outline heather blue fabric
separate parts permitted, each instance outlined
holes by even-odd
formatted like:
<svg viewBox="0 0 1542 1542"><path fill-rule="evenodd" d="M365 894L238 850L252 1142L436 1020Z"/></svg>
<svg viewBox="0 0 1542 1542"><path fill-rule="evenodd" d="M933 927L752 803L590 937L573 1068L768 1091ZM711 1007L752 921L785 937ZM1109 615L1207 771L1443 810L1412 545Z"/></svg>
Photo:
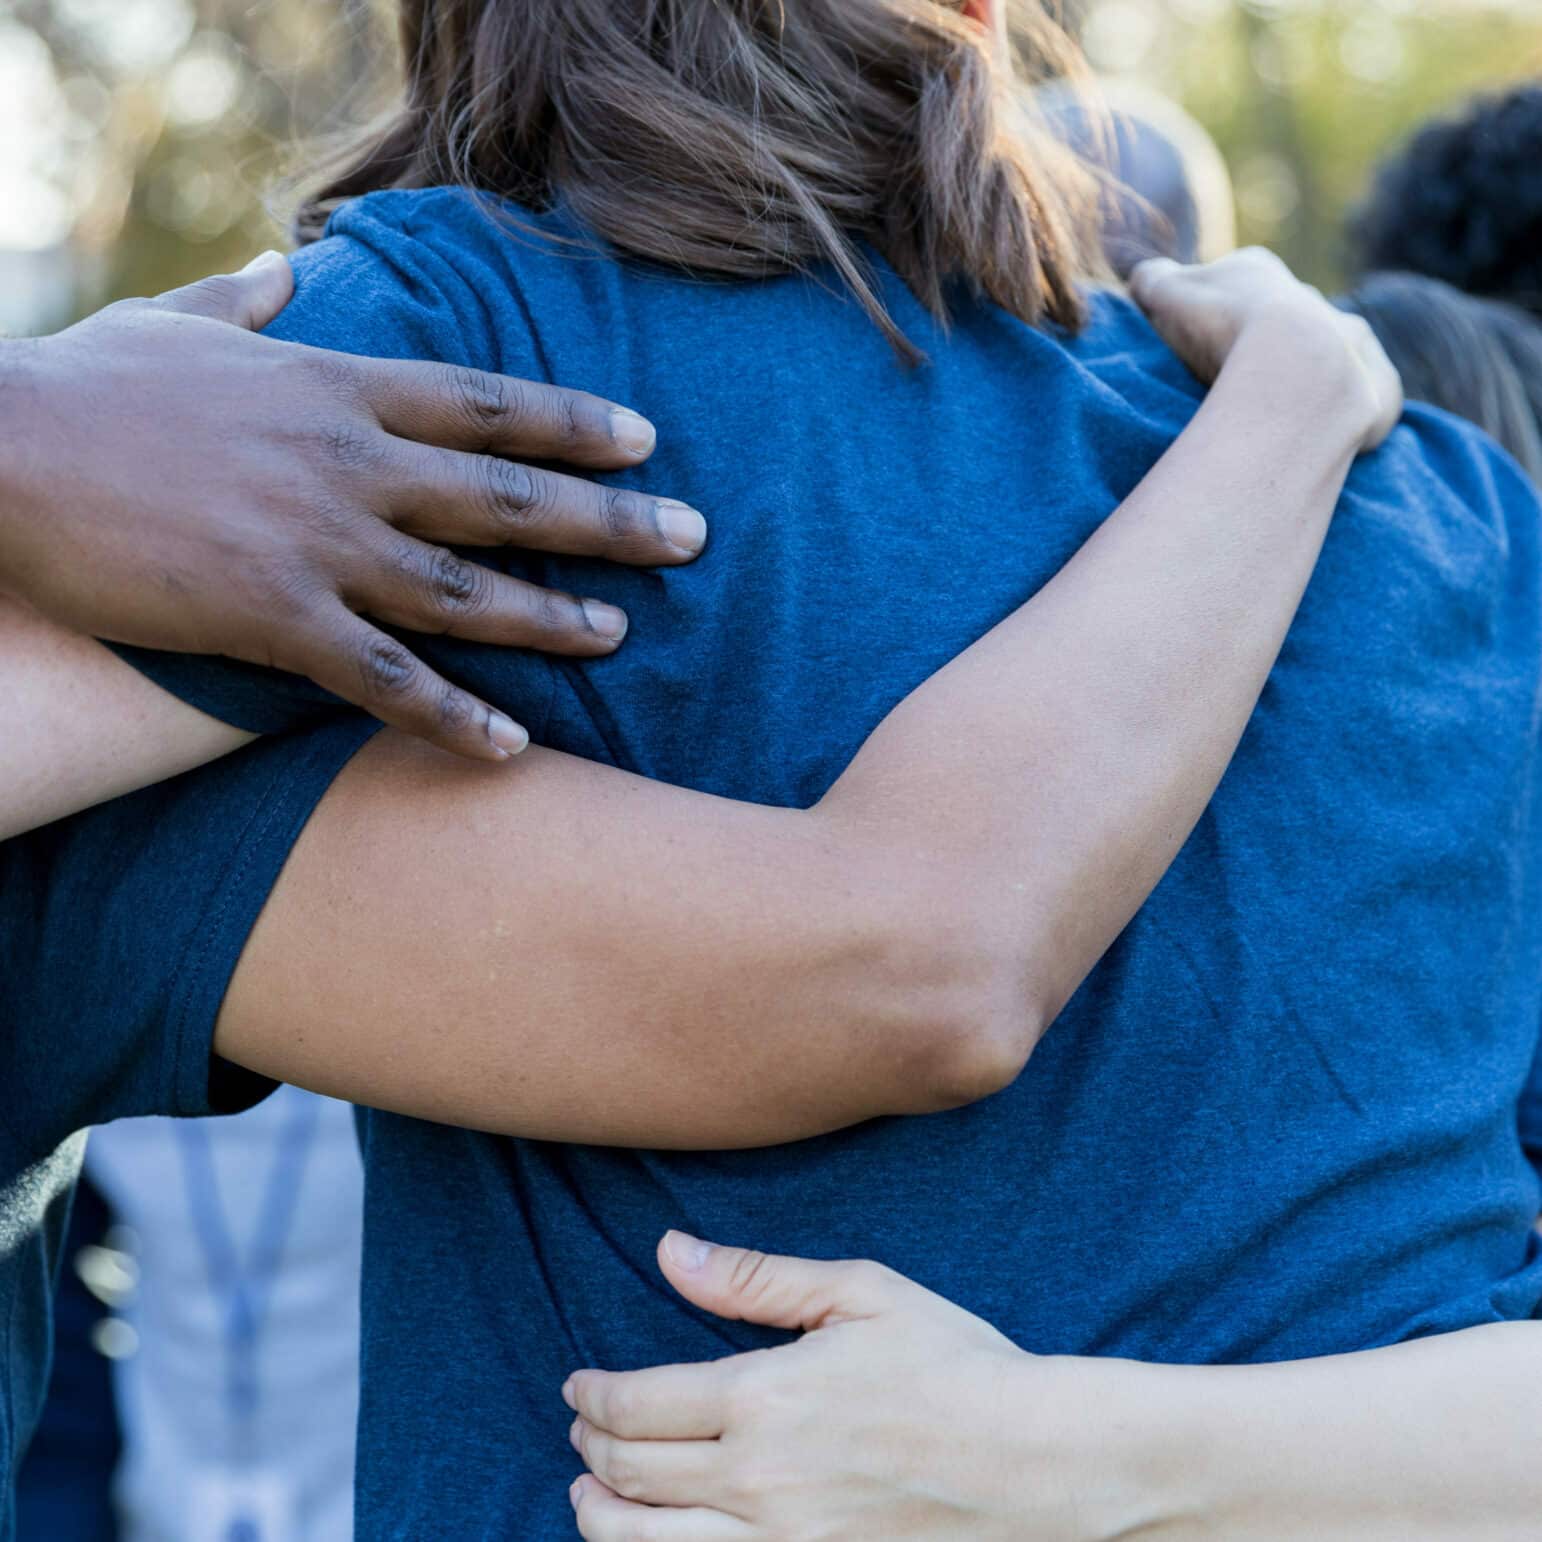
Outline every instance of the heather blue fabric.
<svg viewBox="0 0 1542 1542"><path fill-rule="evenodd" d="M372 727L357 718L335 718L303 739L266 740L195 776L182 778L0 845L0 1293L5 1358L0 1380L0 1542L13 1538L12 1481L40 1413L50 1358L52 1300L87 1126L137 1114L198 1115L239 1111L265 1096L272 1084L210 1059L214 1019L243 944L314 804Z"/></svg>
<svg viewBox="0 0 1542 1542"><path fill-rule="evenodd" d="M573 1367L712 1358L777 1336L702 1318L662 1287L651 1258L665 1227L798 1253L878 1257L982 1314L1031 1350L1191 1361L1251 1361L1339 1352L1539 1311L1538 1183L1518 1134L1542 1016L1542 863L1537 746L1542 620L1537 498L1510 460L1455 420L1416 408L1385 450L1356 469L1312 587L1229 774L1168 876L1007 1092L955 1115L885 1122L768 1153L671 1155L512 1142L377 1114L363 1116L368 1178L359 1530L364 1537L543 1538L573 1534L564 1490L576 1471L558 1388ZM429 656L563 749L717 793L790 806L817 799L890 706L1045 583L1145 472L1192 413L1198 389L1125 303L1101 298L1087 333L1068 343L966 300L949 339L883 268L878 277L902 325L933 362L908 373L835 285L794 278L741 286L683 280L509 232L462 194L378 194L344 210L329 241L301 256L299 290L278 335L374 354L417 354L578 384L639 408L660 426L658 457L629 481L695 501L714 522L711 551L692 569L646 574L557 559L502 564L627 606L633 634L617 657L584 665L447 642L424 643ZM70 858L131 875L240 862L243 810L269 769L328 732L313 728L238 769L194 777L156 806L162 819L210 810L197 843L168 827L117 853L122 816L87 815ZM54 1044L81 1020L81 986L117 960L136 991L160 930L123 909L111 951L79 929L40 957L54 988L31 997L24 1024ZM248 725L275 727L327 707L306 688L211 662L135 657L172 690ZM225 930L207 908L189 921L179 889L175 924ZM1524 1116L1542 1139L1537 1086ZM574 235L559 212L534 222Z"/></svg>

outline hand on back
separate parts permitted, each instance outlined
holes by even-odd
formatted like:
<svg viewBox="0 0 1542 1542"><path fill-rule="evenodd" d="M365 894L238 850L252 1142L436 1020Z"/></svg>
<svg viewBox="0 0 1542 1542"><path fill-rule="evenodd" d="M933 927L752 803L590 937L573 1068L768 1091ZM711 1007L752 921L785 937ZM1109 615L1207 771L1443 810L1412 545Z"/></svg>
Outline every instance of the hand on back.
<svg viewBox="0 0 1542 1542"><path fill-rule="evenodd" d="M223 654L300 673L394 725L469 757L500 761L524 746L524 730L436 674L380 625L583 656L609 654L625 634L626 618L613 607L542 589L463 560L437 543L518 547L647 565L688 563L705 542L705 522L686 506L521 464L519 458L596 470L634 467L651 454L655 433L643 418L590 395L441 365L372 361L253 336L285 307L294 289L289 263L272 253L237 275L214 278L157 299L117 304L53 338L0 344L0 404L10 449L0 470L0 587L70 629L109 640L177 651Z"/></svg>
<svg viewBox="0 0 1542 1542"><path fill-rule="evenodd" d="M1354 408L1363 414L1362 450L1374 449L1392 432L1404 408L1401 379L1365 320L1336 308L1316 289L1298 280L1277 256L1261 248L1247 248L1207 265L1185 266L1161 257L1141 264L1130 274L1130 293L1160 335L1202 383L1212 384L1245 338L1268 334L1269 347L1289 354L1292 364L1305 363L1322 378L1347 372L1353 387Z"/></svg>

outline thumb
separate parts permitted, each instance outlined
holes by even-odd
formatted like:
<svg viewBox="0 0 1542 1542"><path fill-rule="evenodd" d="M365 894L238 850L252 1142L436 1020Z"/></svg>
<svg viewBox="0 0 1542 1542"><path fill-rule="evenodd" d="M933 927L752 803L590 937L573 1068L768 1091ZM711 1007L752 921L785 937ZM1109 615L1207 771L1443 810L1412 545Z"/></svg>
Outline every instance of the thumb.
<svg viewBox="0 0 1542 1542"><path fill-rule="evenodd" d="M891 1271L876 1263L820 1261L765 1254L757 1251L713 1245L672 1230L659 1245L659 1264L670 1283L685 1299L717 1316L791 1330L812 1331L838 1322L875 1317L895 1306L906 1282Z"/></svg>
<svg viewBox="0 0 1542 1542"><path fill-rule="evenodd" d="M291 300L294 290L293 271L287 257L276 251L268 251L256 258L238 273L212 276L159 297L157 303L161 308L257 330L269 325Z"/></svg>

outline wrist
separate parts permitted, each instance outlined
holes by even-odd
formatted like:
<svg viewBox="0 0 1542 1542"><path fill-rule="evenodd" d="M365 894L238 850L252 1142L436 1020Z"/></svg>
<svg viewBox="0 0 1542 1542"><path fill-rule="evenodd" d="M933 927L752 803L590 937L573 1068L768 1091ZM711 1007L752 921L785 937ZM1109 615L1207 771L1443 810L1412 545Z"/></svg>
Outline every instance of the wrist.
<svg viewBox="0 0 1542 1542"><path fill-rule="evenodd" d="M1022 1393L1010 1399L1002 1427L1016 1434L1048 1428L1052 1460L1064 1493L1075 1496L1076 1542L1109 1542L1135 1536L1167 1536L1199 1512L1202 1483L1195 1459L1200 1437L1179 1368L1115 1359L1025 1356L1015 1381ZM1045 1464L1016 1446L1002 1456L1012 1482L1042 1483ZM1032 1514L1031 1496L1023 1493L1008 1500L1007 1513Z"/></svg>
<svg viewBox="0 0 1542 1542"><path fill-rule="evenodd" d="M1279 425L1313 435L1325 449L1351 457L1368 447L1385 412L1385 403L1362 355L1364 325L1308 290L1251 313L1222 369L1218 382L1241 380L1279 420Z"/></svg>

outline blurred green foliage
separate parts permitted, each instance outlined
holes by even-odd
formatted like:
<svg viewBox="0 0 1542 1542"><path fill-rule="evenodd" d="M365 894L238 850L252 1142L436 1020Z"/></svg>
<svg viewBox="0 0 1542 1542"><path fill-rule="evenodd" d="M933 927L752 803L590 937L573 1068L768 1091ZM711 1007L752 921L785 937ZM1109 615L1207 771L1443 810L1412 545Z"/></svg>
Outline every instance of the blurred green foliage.
<svg viewBox="0 0 1542 1542"><path fill-rule="evenodd" d="M1472 0L1374 0L1319 0L1315 3L1256 0L1109 0L1091 9L1084 38L1089 52L1102 68L1133 73L1176 96L1210 130L1223 149L1237 185L1241 239L1274 246L1303 273L1328 285L1340 272L1344 210L1359 197L1375 161L1423 119L1452 111L1474 93L1542 74L1542 0L1503 4Z"/></svg>
<svg viewBox="0 0 1542 1542"><path fill-rule="evenodd" d="M282 238L282 195L275 197L290 145L365 121L385 103L394 85L392 0L0 0L0 258L31 265L78 312L120 294L152 292L240 260ZM1375 157L1414 123L1477 90L1542 71L1542 0L1085 0L1080 8L1085 44L1101 71L1140 78L1177 96L1215 134L1235 173L1243 237L1275 245L1309 276L1331 283L1338 267L1340 222Z"/></svg>

